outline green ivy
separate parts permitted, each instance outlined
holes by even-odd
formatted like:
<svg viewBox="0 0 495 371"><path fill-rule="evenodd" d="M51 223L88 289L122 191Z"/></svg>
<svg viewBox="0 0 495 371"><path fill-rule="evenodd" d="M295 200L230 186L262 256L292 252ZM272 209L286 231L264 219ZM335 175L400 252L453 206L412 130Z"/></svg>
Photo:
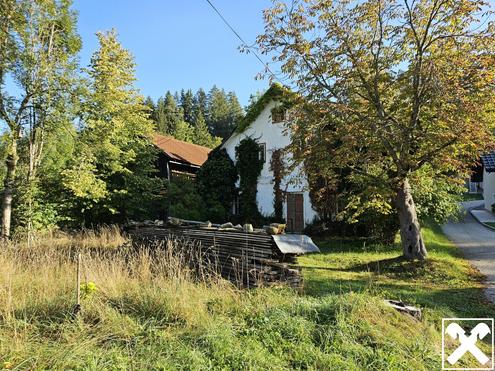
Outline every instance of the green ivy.
<svg viewBox="0 0 495 371"><path fill-rule="evenodd" d="M281 102L283 106L287 107L291 105L295 98L296 94L285 87L278 83L273 83L269 89L259 98L257 102L252 105L244 117L240 122L237 127L235 131L238 133L242 133L248 128L251 123L253 123L260 114L272 100L277 100Z"/></svg>
<svg viewBox="0 0 495 371"><path fill-rule="evenodd" d="M258 210L256 200L258 178L263 167L263 162L260 158L260 153L261 147L253 138L244 138L236 148L236 155L237 161L236 165L240 178L240 206L243 222L255 223L261 219L261 216Z"/></svg>
<svg viewBox="0 0 495 371"><path fill-rule="evenodd" d="M272 156L270 163L270 169L273 173L274 177L274 215L278 222L282 222L283 218L283 200L284 196L283 192L281 188L281 184L285 169L285 166L283 158L283 149L277 149L273 151Z"/></svg>

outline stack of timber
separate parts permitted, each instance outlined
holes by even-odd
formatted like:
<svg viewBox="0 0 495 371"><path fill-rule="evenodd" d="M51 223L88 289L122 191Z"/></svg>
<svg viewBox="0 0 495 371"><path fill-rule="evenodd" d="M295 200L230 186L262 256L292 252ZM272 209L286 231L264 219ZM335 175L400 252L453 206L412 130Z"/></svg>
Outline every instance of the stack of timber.
<svg viewBox="0 0 495 371"><path fill-rule="evenodd" d="M172 225L168 224L163 226L138 226L128 230L135 246L162 246L168 242L172 241L184 244L189 249L195 249L196 263L207 266L238 286L249 288L274 285L282 283L296 289L302 288L302 281L301 268L297 266L297 256L307 252L314 252L319 251L309 237L300 235L286 235L272 236L263 231L247 232L230 228L222 228L200 225ZM296 242L296 246L290 246L291 240Z"/></svg>

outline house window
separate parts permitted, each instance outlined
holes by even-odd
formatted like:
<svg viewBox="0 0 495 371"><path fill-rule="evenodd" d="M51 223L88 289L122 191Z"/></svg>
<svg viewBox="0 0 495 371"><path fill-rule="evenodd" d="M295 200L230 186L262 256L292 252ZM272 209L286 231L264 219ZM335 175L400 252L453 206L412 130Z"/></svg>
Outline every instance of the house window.
<svg viewBox="0 0 495 371"><path fill-rule="evenodd" d="M260 149L259 157L262 162L265 163L266 161L266 143L259 143Z"/></svg>
<svg viewBox="0 0 495 371"><path fill-rule="evenodd" d="M271 112L272 124L280 123L285 121L286 115L286 111L284 107L280 106L272 109Z"/></svg>
<svg viewBox="0 0 495 371"><path fill-rule="evenodd" d="M238 194L237 193L234 197L234 199L232 205L232 215L237 216L241 215L240 214L240 198Z"/></svg>

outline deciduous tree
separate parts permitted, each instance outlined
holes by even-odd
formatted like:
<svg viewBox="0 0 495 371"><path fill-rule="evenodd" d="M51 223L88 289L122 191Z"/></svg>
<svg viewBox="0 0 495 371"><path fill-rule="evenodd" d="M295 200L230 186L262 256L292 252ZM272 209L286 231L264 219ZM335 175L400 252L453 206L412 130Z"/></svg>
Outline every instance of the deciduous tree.
<svg viewBox="0 0 495 371"><path fill-rule="evenodd" d="M117 221L123 221L129 218L142 218L151 214L153 203L156 199L162 183L157 177L154 162L156 158L156 151L150 141L153 130L153 123L149 118L148 107L144 104L144 100L133 84L135 80L135 63L130 53L119 44L115 30L107 33L98 33L100 48L92 57L90 66L87 72L89 76L89 95L84 106L84 126L78 144L79 150L72 167L64 172L66 187L73 193L85 215L85 221L95 223Z"/></svg>
<svg viewBox="0 0 495 371"><path fill-rule="evenodd" d="M465 177L470 167L493 143L492 131L494 122L495 39L489 4L481 0L425 0L309 1L295 0L288 4L278 1L264 13L265 33L257 38L262 52L272 54L274 60L280 63L282 72L294 81L305 103L294 110L292 124L294 157L301 161L320 146L334 143L333 156L320 156L318 160L322 170L336 167L352 169L351 176L367 178L366 188L373 187L382 194L381 201L390 200L398 215L404 256L409 259L425 259L427 255L411 187L413 179L423 170L422 176L440 176L454 182ZM312 140L313 136L324 136L320 141Z"/></svg>
<svg viewBox="0 0 495 371"><path fill-rule="evenodd" d="M56 123L53 117L57 105L66 100L68 91L72 90L71 75L77 66L75 56L80 49L81 43L76 31L76 14L70 9L71 1L40 0L7 0L0 2L0 118L8 127L9 143L6 164L7 171L5 176L2 203L2 237L9 237L10 233L13 195L19 156L18 151L19 141L24 132L29 135L29 181L33 180L42 154L46 125ZM23 128L29 113L36 113L37 121L33 127ZM7 85L6 81L10 78L14 84ZM15 89L7 89L15 85Z"/></svg>

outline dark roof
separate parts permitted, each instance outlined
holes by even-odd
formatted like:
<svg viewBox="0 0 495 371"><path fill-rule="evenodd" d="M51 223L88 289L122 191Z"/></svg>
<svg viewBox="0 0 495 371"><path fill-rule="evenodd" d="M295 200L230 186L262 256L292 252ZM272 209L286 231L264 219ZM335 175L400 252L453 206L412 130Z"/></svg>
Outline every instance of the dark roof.
<svg viewBox="0 0 495 371"><path fill-rule="evenodd" d="M153 138L153 143L167 155L172 159L176 161L197 166L201 166L207 159L211 149L209 148L186 142L178 140L174 138L154 133Z"/></svg>
<svg viewBox="0 0 495 371"><path fill-rule="evenodd" d="M481 156L482 162L484 167L487 172L495 172L495 152L492 152Z"/></svg>

